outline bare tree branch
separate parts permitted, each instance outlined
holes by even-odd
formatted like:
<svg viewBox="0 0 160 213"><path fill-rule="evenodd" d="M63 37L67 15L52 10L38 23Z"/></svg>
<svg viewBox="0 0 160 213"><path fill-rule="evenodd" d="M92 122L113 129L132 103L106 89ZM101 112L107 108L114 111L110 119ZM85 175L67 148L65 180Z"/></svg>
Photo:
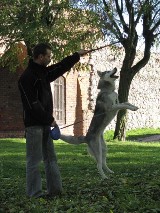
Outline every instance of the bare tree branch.
<svg viewBox="0 0 160 213"><path fill-rule="evenodd" d="M154 37L155 36L151 33L149 34L145 37L145 44L144 55L142 59L135 65L132 67L132 73L133 77L138 71L139 73L139 70L145 66L148 62L150 58L151 53L150 50L153 43Z"/></svg>
<svg viewBox="0 0 160 213"><path fill-rule="evenodd" d="M160 11L160 9L156 11L152 19L152 24L155 19L157 15Z"/></svg>
<svg viewBox="0 0 160 213"><path fill-rule="evenodd" d="M125 0L126 7L129 15L130 15L130 4L129 0Z"/></svg>
<svg viewBox="0 0 160 213"><path fill-rule="evenodd" d="M141 7L140 10L138 11L138 14L136 20L135 20L135 24L137 26L138 23L143 13L143 10L144 10L144 6L140 3ZM140 1L139 1L140 2Z"/></svg>
<svg viewBox="0 0 160 213"><path fill-rule="evenodd" d="M160 25L160 18L151 30L153 33Z"/></svg>
<svg viewBox="0 0 160 213"><path fill-rule="evenodd" d="M120 9L120 8L118 1L119 0L115 0L116 6L117 11L120 19L123 26L124 32L128 34L129 30L128 26L127 25L124 20L124 18L122 14L123 13L123 9ZM123 8L123 3L121 0L121 5L122 7L121 8Z"/></svg>
<svg viewBox="0 0 160 213"><path fill-rule="evenodd" d="M115 27L116 31L114 31L114 33L118 39L119 38L121 40L123 40L123 37L121 32L117 24L113 18L112 14L110 12L110 8L106 1L104 0L103 1L105 9L105 13L106 12L108 17L113 25ZM117 34L119 35L117 37L116 33Z"/></svg>
<svg viewBox="0 0 160 213"><path fill-rule="evenodd" d="M160 31L159 33L154 34L154 38L158 37L160 35Z"/></svg>

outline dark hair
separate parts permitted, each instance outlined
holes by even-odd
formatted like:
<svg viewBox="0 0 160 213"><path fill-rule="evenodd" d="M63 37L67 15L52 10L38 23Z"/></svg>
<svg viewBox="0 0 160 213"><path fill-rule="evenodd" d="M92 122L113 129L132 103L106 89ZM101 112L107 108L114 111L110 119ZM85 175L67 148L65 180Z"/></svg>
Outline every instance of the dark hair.
<svg viewBox="0 0 160 213"><path fill-rule="evenodd" d="M41 43L39 44L38 44L34 47L33 52L33 58L36 59L37 59L40 54L45 55L46 54L46 50L48 49L51 50L51 48L49 44Z"/></svg>

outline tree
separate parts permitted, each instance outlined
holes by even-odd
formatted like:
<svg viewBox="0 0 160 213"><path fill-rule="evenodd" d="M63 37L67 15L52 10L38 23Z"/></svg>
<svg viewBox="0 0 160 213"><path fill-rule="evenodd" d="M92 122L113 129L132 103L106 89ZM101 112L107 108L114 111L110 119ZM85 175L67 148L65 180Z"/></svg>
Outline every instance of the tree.
<svg viewBox="0 0 160 213"><path fill-rule="evenodd" d="M0 5L1 10L0 11L0 31L1 45L5 44L8 50L9 47L13 51L8 51L4 56L6 57L1 57L1 64L5 65L9 65L10 70L16 70L16 61L14 60L16 53L22 50L18 49L20 46L14 45L17 43L23 41L27 48L28 55L31 56L34 45L40 42L45 42L49 43L52 47L53 51L53 57L54 61L60 60L62 57L67 55L74 51L79 50L85 43L86 47L91 44L95 39L96 41L96 36L99 32L98 31L93 33L93 27L96 20L95 15L93 20L89 23L87 16L89 15L90 19L92 19L93 15L92 11L83 11L77 8L73 8L70 4L69 0L27 0L15 0L7 1L9 0L4 0ZM8 58L13 59L12 62L14 63L8 63Z"/></svg>
<svg viewBox="0 0 160 213"><path fill-rule="evenodd" d="M148 62L150 58L152 45L156 43L160 37L160 1L154 0L79 0L71 2L77 3L79 7L83 9L87 8L98 14L99 14L99 20L97 23L96 27L103 32L104 38L109 38L115 41L119 41L119 43L124 49L125 53L120 73L119 90L118 89L119 98L120 102L127 102L128 100L130 86L132 81L134 77ZM127 118L127 110L120 110L117 116L117 119L114 136L114 139L125 140L125 134ZM144 50L140 50L144 52L143 56L136 64L135 60L138 47L138 42L142 41L143 39L144 45ZM141 28L141 33L137 30Z"/></svg>

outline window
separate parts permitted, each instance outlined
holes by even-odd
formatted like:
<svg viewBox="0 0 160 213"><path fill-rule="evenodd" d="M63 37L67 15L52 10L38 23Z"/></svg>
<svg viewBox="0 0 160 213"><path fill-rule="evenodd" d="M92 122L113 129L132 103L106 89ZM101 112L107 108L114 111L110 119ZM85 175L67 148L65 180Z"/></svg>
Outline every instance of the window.
<svg viewBox="0 0 160 213"><path fill-rule="evenodd" d="M53 97L53 115L55 119L59 125L65 124L65 79L64 77L60 77L57 79L51 84Z"/></svg>

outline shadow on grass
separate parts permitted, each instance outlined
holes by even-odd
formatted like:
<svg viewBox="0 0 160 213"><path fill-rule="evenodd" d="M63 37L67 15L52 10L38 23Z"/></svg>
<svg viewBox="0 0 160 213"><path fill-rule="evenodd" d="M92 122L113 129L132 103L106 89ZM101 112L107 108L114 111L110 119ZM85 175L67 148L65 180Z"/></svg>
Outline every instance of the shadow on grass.
<svg viewBox="0 0 160 213"><path fill-rule="evenodd" d="M141 139L142 139L153 136L160 136L160 131L159 127L158 129L148 128L150 129L146 128L147 129L143 128L145 129L138 129L128 130L126 133L126 141L141 141ZM113 141L114 133L114 131L113 130L109 130L104 133L104 137L106 141Z"/></svg>
<svg viewBox="0 0 160 213"><path fill-rule="evenodd" d="M152 133L154 134L149 133L151 134L145 134L139 135L141 134L135 135L130 135L126 137L126 140L129 141L141 141L139 140L147 137L155 136L159 136L160 134L156 133L158 134Z"/></svg>

